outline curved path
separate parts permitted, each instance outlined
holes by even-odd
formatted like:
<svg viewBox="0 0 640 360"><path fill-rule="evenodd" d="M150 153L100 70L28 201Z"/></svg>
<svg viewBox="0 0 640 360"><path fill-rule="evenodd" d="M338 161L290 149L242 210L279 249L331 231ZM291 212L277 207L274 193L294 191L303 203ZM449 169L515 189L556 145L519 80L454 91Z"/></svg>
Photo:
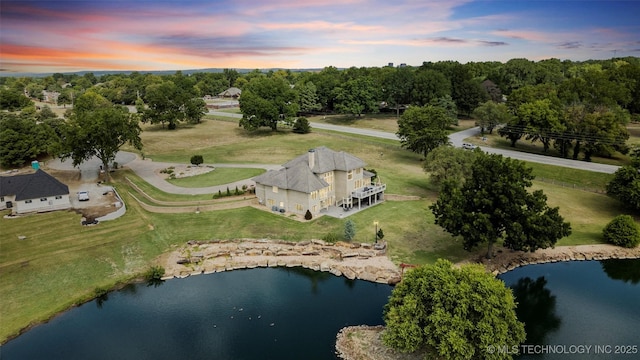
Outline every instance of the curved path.
<svg viewBox="0 0 640 360"><path fill-rule="evenodd" d="M127 166L139 176L151 185L167 193L192 195L201 194L213 194L219 191L225 192L228 188L233 190L236 186L241 189L243 185L251 186L255 184L252 180L246 179L226 184L200 188L187 188L174 185L168 182L157 173L161 170L173 166L183 166L184 164L161 162L155 162L149 159L143 160L134 153L123 151L117 153L115 161L122 166ZM93 180L98 178L99 168L101 163L97 158L93 158L77 167L73 167L71 160L62 161L55 159L46 163L49 168L60 170L69 170L80 169L83 180ZM280 169L281 165L263 164L203 164L219 168L261 168L267 170L276 169Z"/></svg>
<svg viewBox="0 0 640 360"><path fill-rule="evenodd" d="M120 165L126 165L145 181L157 188L167 193L192 195L199 194L211 194L238 187L255 185L250 179L242 180L227 184L200 188L189 188L181 187L171 184L158 175L159 170L173 166L186 165L174 163L155 162L148 159L144 160L134 153L121 151L117 155L115 160ZM520 160L584 170L605 173L613 173L620 167L612 165L594 163L527 153L512 150L487 147L481 147L484 152L498 154ZM55 159L48 162L47 166L53 169L64 170L80 169L82 179L91 180L97 179L101 162L95 157L74 168L70 160L62 161ZM396 134L383 131L312 122L310 126L320 129L380 138L395 140L400 140ZM449 139L452 145L456 147L461 147L464 139L477 135L481 131L477 127L450 134ZM266 170L281 169L281 165L265 164L208 164L218 168L261 168ZM209 110L210 115L238 118L243 116L240 114Z"/></svg>

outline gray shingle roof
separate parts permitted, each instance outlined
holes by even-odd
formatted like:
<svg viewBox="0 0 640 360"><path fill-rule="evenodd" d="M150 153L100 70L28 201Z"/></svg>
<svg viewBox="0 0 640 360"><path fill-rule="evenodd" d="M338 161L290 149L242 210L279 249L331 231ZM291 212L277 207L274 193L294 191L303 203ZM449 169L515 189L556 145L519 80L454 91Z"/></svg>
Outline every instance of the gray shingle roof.
<svg viewBox="0 0 640 360"><path fill-rule="evenodd" d="M327 182L317 177L308 167L303 164L297 164L292 167L280 169L281 170L271 170L252 179L257 183L269 186L275 186L282 189L294 190L305 193L309 193L330 186Z"/></svg>
<svg viewBox="0 0 640 360"><path fill-rule="evenodd" d="M346 171L364 167L367 164L362 160L354 156L343 151L337 152L324 146L314 148L312 153L314 157L314 165L311 170L316 174L320 174L335 170ZM286 168L302 163L309 166L309 153L308 153L295 158L282 166Z"/></svg>
<svg viewBox="0 0 640 360"><path fill-rule="evenodd" d="M354 156L344 152L337 152L323 146L314 149L308 153L295 158L283 165L283 169L269 171L252 179L257 183L269 186L275 186L282 189L286 189L309 193L329 186L329 184L316 175L336 170L341 171L347 171L364 167L366 164L360 159ZM309 162L310 156L313 156L314 167L310 169Z"/></svg>
<svg viewBox="0 0 640 360"><path fill-rule="evenodd" d="M68 186L62 183L39 168L35 173L31 174L18 175L14 176L0 177L0 196L15 195L15 200L17 201L40 198L49 196L68 195L69 191Z"/></svg>

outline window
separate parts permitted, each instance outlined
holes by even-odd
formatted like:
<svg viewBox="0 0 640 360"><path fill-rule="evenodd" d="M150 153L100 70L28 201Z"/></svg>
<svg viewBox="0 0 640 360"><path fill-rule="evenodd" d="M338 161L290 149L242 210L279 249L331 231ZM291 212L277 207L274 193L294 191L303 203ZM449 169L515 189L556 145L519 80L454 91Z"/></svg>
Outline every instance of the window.
<svg viewBox="0 0 640 360"><path fill-rule="evenodd" d="M361 168L357 168L359 169L356 169L356 174L360 174L362 169Z"/></svg>
<svg viewBox="0 0 640 360"><path fill-rule="evenodd" d="M32 203L32 200L26 200L25 203L28 204Z"/></svg>
<svg viewBox="0 0 640 360"><path fill-rule="evenodd" d="M40 198L40 201L43 202L47 201L47 199L45 196L44 198Z"/></svg>
<svg viewBox="0 0 640 360"><path fill-rule="evenodd" d="M300 204L296 204L295 206L297 211L301 211L303 210L303 206Z"/></svg>
<svg viewBox="0 0 640 360"><path fill-rule="evenodd" d="M311 198L312 200L316 200L318 195L318 192L316 191L312 191L311 194Z"/></svg>
<svg viewBox="0 0 640 360"><path fill-rule="evenodd" d="M312 208L312 212L315 213L317 213L318 212L317 207L317 205L314 205Z"/></svg>
<svg viewBox="0 0 640 360"><path fill-rule="evenodd" d="M272 190L274 194L275 193L278 193L278 188L277 186L273 186Z"/></svg>
<svg viewBox="0 0 640 360"><path fill-rule="evenodd" d="M353 178L353 171L351 170L350 169L347 173L347 178L348 180L352 180Z"/></svg>
<svg viewBox="0 0 640 360"><path fill-rule="evenodd" d="M60 200L58 199L62 199L62 196L56 196L55 199Z"/></svg>
<svg viewBox="0 0 640 360"><path fill-rule="evenodd" d="M4 202L4 200L5 202L4 197L0 197L0 202Z"/></svg>
<svg viewBox="0 0 640 360"><path fill-rule="evenodd" d="M271 206L275 205L275 203L274 199L268 199L267 201L269 206Z"/></svg>

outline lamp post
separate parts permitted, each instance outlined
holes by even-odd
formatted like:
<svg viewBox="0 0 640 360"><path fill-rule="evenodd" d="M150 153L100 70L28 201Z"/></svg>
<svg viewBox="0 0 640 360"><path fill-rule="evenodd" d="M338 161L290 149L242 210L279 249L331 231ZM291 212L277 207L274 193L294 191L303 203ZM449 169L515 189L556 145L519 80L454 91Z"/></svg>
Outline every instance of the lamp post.
<svg viewBox="0 0 640 360"><path fill-rule="evenodd" d="M375 238L374 236L375 242L377 245L378 235L378 221L376 221L378 220L374 221L375 233L374 232Z"/></svg>

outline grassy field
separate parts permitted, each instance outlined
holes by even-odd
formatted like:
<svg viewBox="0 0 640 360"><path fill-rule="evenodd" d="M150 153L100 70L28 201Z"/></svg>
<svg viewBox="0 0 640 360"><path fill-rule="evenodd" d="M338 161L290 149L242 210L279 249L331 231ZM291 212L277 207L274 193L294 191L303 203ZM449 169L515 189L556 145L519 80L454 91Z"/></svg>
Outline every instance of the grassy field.
<svg viewBox="0 0 640 360"><path fill-rule="evenodd" d="M196 188L213 186L226 184L254 177L265 172L265 169L251 168L223 168L221 167L204 174L181 178L169 179L166 180L170 183L177 186L189 188Z"/></svg>
<svg viewBox="0 0 640 360"><path fill-rule="evenodd" d="M178 214L160 214L143 211L128 193L138 193L126 180L125 176L155 199L166 201L211 200L211 195L186 196L164 193L150 186L134 174L126 171L116 171L113 180L127 205L127 214L120 219L90 227L80 226L80 215L73 212L58 212L34 215L13 219L0 218L0 293L10 295L0 297L0 340L5 340L30 324L46 320L58 312L94 296L97 288L109 288L132 279L148 268L158 256L190 240L249 238L270 238L296 241L313 238L322 238L331 233L341 236L346 219L322 217L305 224L279 215L249 207L233 210ZM420 156L401 149L396 145L374 139L320 131L304 135L293 134L287 131L247 133L233 122L208 120L198 125L181 126L176 132L146 125L143 135L146 156L155 160L188 163L190 156L196 153L203 155L207 163L221 162L266 163L280 164L316 146L325 145L337 150L344 150L364 159L370 168L375 168L388 186L388 194L420 195L423 200L407 201L389 201L348 217L356 223L356 242L372 242L374 238L374 221L378 221L389 244L389 254L394 261L418 264L431 263L441 256L457 262L471 256L463 250L460 242L435 225L428 207L436 195L423 171ZM548 194L550 206L560 206L560 213L572 224L573 235L560 241L559 245L600 243L602 227L616 215L623 212L618 203L604 195L537 181L534 186ZM603 187L608 179L603 175L531 164L537 176L566 180L585 186Z"/></svg>

